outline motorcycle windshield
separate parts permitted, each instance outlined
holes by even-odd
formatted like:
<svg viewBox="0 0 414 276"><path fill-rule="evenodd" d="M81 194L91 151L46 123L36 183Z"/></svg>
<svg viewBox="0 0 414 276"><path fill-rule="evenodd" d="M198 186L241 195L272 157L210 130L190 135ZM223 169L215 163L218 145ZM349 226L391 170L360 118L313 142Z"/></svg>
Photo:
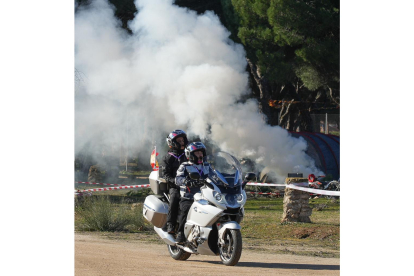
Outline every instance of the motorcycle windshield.
<svg viewBox="0 0 414 276"><path fill-rule="evenodd" d="M235 157L228 153L221 151L215 154L207 156L207 160L210 164L210 168L209 177L220 190L224 193L240 193L242 184L242 171L241 166L239 162Z"/></svg>

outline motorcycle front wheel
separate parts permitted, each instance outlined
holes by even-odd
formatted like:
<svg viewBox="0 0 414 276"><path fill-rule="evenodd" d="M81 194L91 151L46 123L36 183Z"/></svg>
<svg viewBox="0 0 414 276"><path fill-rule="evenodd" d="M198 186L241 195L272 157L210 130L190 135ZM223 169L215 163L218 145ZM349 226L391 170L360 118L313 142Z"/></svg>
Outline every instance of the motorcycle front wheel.
<svg viewBox="0 0 414 276"><path fill-rule="evenodd" d="M169 252L172 258L176 260L187 260L191 255L191 253L187 252L180 248L179 248L176 246L167 245L168 249Z"/></svg>
<svg viewBox="0 0 414 276"><path fill-rule="evenodd" d="M219 248L220 256L222 263L228 266L233 266L237 264L241 256L242 250L242 238L240 230L235 229L237 230L227 230L225 234L224 235L224 245L220 246L219 244Z"/></svg>

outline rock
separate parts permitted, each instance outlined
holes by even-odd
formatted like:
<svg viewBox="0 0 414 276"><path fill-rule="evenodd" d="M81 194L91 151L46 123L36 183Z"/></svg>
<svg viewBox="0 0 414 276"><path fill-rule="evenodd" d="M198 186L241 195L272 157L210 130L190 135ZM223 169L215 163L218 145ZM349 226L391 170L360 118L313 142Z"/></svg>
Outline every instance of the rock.
<svg viewBox="0 0 414 276"><path fill-rule="evenodd" d="M310 217L312 213L312 210L309 205L309 200L310 196L309 193L293 189L286 188L283 202L283 208L284 212L283 213L282 222L302 222L309 223L311 222ZM303 178L287 178L285 182L287 184L296 183L307 182L307 179Z"/></svg>

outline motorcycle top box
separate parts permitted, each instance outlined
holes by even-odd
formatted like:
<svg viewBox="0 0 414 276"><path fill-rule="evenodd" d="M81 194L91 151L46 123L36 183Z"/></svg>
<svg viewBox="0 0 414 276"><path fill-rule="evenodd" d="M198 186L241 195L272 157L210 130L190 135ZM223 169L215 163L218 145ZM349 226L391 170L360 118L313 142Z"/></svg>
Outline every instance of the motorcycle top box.
<svg viewBox="0 0 414 276"><path fill-rule="evenodd" d="M150 196L147 196L144 202L143 211L143 216L150 222L155 226L159 228L162 227L166 223L167 219L168 209L168 205L159 199L157 196L153 195L148 195Z"/></svg>
<svg viewBox="0 0 414 276"><path fill-rule="evenodd" d="M156 170L158 171L152 171L149 176L150 187L154 194L159 195L163 195L164 193L168 193L168 189L166 181L162 177L162 175L160 175L160 170Z"/></svg>

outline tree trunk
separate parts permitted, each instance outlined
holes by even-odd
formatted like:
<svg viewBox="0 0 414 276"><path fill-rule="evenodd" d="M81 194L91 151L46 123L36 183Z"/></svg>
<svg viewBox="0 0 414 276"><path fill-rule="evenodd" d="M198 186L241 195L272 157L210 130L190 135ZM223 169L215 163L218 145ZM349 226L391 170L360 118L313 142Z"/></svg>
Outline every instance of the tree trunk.
<svg viewBox="0 0 414 276"><path fill-rule="evenodd" d="M258 99L259 103L259 110L263 115L263 120L267 123L272 126L274 125L278 125L277 114L276 110L270 107L269 102L271 98L272 91L269 82L266 77L262 75L259 68L255 65L248 59L247 59L250 69L251 74L259 91Z"/></svg>
<svg viewBox="0 0 414 276"><path fill-rule="evenodd" d="M250 73L255 85L256 86L252 89L256 91L259 103L259 109L263 116L263 120L271 126L278 125L290 131L313 131L313 124L309 109L310 104L305 102L301 102L302 98L302 94L310 96L307 90L303 90L303 85L299 87L299 83L279 86L269 81L266 76L261 73L259 67L254 64L247 58L248 65L250 69ZM284 100L280 112L275 108L269 105L270 100Z"/></svg>

